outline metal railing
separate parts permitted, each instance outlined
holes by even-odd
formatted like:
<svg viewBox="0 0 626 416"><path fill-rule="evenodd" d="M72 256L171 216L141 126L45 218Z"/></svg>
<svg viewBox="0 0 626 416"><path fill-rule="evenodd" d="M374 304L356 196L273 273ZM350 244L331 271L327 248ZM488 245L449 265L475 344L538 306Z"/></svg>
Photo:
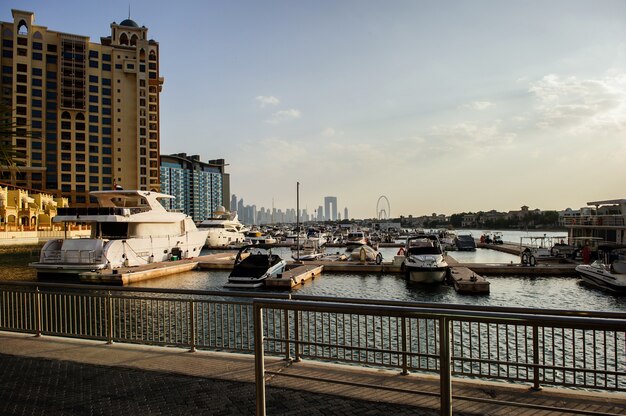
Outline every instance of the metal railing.
<svg viewBox="0 0 626 416"><path fill-rule="evenodd" d="M101 257L95 251L90 249L91 250L50 250L42 251L41 262L44 263L58 263L62 262L65 263L88 264L94 264L100 261Z"/></svg>
<svg viewBox="0 0 626 416"><path fill-rule="evenodd" d="M176 346L256 354L257 364L265 354L296 360L310 359L372 367L397 368L404 374L413 371L438 373L447 386L449 375L527 383L537 389L543 385L626 391L626 313L594 312L379 301L282 294L232 293L213 291L103 287L22 282L2 282L0 286L0 330L85 338L107 341ZM448 393L442 387L442 397Z"/></svg>

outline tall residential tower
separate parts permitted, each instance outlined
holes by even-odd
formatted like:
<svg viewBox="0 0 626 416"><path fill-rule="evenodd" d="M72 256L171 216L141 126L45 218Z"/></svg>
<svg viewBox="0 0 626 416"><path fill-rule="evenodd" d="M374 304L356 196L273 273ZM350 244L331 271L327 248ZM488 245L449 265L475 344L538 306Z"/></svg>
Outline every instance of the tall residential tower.
<svg viewBox="0 0 626 416"><path fill-rule="evenodd" d="M0 166L4 180L18 186L32 188L67 197L72 205L79 206L89 204L88 191L110 189L116 184L128 189L160 190L159 175L160 126L159 97L163 83L159 73L159 44L148 38L148 29L129 19L110 24L111 36L100 38L100 43L91 42L89 37L50 30L46 27L35 25L34 12L12 10L13 22L0 22L0 34L2 41L0 99L12 108L16 131L12 143L18 154L18 170Z"/></svg>

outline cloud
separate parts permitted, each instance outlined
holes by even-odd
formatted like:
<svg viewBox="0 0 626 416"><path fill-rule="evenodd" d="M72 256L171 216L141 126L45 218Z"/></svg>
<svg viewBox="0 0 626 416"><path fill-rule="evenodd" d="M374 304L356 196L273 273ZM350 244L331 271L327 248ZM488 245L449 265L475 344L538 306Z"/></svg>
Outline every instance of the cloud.
<svg viewBox="0 0 626 416"><path fill-rule="evenodd" d="M274 106L279 105L280 101L277 97L271 96L258 96L254 99L259 103L260 108L264 108L268 106Z"/></svg>
<svg viewBox="0 0 626 416"><path fill-rule="evenodd" d="M537 101L536 109L539 114L538 126L542 128L565 130L576 134L594 132L614 133L626 129L626 74L611 74L602 78L592 79L580 79L576 77L570 77L564 78L554 74L547 75L530 86L529 90L535 97Z"/></svg>
<svg viewBox="0 0 626 416"><path fill-rule="evenodd" d="M469 109L481 111L484 110L493 105L491 102L485 101L474 101L474 102L467 104L466 104L462 107Z"/></svg>
<svg viewBox="0 0 626 416"><path fill-rule="evenodd" d="M301 111L294 109L290 109L288 110L281 110L274 113L272 115L266 122L270 124L279 124L293 120L301 117Z"/></svg>
<svg viewBox="0 0 626 416"><path fill-rule="evenodd" d="M326 137L333 137L337 134L335 130L332 128L326 128L322 133L323 136Z"/></svg>
<svg viewBox="0 0 626 416"><path fill-rule="evenodd" d="M500 122L498 121L491 125L484 126L473 123L460 123L452 125L438 126L434 126L431 130L430 137L436 140L429 140L429 144L435 151L435 149L442 153L449 153L464 152L464 154L474 155L483 153L492 149L504 147L511 145L516 138L516 134L501 131Z"/></svg>

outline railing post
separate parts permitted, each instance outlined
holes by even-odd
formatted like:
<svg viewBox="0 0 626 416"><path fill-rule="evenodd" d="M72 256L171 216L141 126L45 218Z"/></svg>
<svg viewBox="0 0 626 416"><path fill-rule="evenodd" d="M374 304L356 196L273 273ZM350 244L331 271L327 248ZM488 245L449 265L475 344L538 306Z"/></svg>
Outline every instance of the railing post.
<svg viewBox="0 0 626 416"><path fill-rule="evenodd" d="M263 329L262 308L256 304L254 304L253 314L254 328L254 343L255 365L256 410L256 416L266 416L265 388L264 351L263 334Z"/></svg>
<svg viewBox="0 0 626 416"><path fill-rule="evenodd" d="M533 332L533 387L530 389L537 391L541 390L539 382L540 375L539 360L539 333L537 324L534 324L532 334Z"/></svg>
<svg viewBox="0 0 626 416"><path fill-rule="evenodd" d="M299 362L301 361L300 354L300 334L299 330L300 324L300 315L298 310L294 310L294 345L295 353L294 362Z"/></svg>
<svg viewBox="0 0 626 416"><path fill-rule="evenodd" d="M36 313L36 337L40 337L41 336L42 326L42 304L41 293L39 288L37 285L35 293Z"/></svg>
<svg viewBox="0 0 626 416"><path fill-rule="evenodd" d="M401 334L402 356L402 370L401 375L409 375L408 369L407 356L407 340L406 321L406 317L401 317Z"/></svg>
<svg viewBox="0 0 626 416"><path fill-rule="evenodd" d="M440 357L440 415L452 416L452 397L451 372L450 333L449 335L450 323L450 319L444 316L439 319L439 333L440 349L439 353Z"/></svg>
<svg viewBox="0 0 626 416"><path fill-rule="evenodd" d="M196 352L195 329L195 312L194 314L195 303L191 298L189 301L189 317L190 315L189 323L190 345L190 352Z"/></svg>
<svg viewBox="0 0 626 416"><path fill-rule="evenodd" d="M285 358L286 362L291 360L290 351L290 339L289 318L289 311L288 309L284 309L284 324L285 350Z"/></svg>
<svg viewBox="0 0 626 416"><path fill-rule="evenodd" d="M111 291L107 291L107 309L106 307L107 315L107 344L113 344L113 305Z"/></svg>

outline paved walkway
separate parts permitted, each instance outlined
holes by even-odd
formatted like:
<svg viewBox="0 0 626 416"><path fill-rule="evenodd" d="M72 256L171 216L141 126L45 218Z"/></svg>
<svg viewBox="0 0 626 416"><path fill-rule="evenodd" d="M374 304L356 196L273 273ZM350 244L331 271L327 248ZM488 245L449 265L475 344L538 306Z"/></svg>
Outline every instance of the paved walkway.
<svg viewBox="0 0 626 416"><path fill-rule="evenodd" d="M253 356L200 351L193 354L184 349L121 344L107 345L101 342L0 332L0 415L94 415L159 414L252 415L255 407L254 362ZM436 415L438 406L438 381L436 377L411 375L402 377L397 371L377 370L310 362L291 364L275 357L266 357L267 381L267 415ZM626 394L576 392L548 389L534 393L524 386L514 386L503 383L465 382L454 381L453 388L455 396L471 397L493 402L471 401L456 398L453 403L456 415L550 415L565 414L561 411L549 411L549 406L575 408L586 414L626 414ZM512 402L533 404L536 408L522 408ZM328 379L341 382L328 384Z"/></svg>

